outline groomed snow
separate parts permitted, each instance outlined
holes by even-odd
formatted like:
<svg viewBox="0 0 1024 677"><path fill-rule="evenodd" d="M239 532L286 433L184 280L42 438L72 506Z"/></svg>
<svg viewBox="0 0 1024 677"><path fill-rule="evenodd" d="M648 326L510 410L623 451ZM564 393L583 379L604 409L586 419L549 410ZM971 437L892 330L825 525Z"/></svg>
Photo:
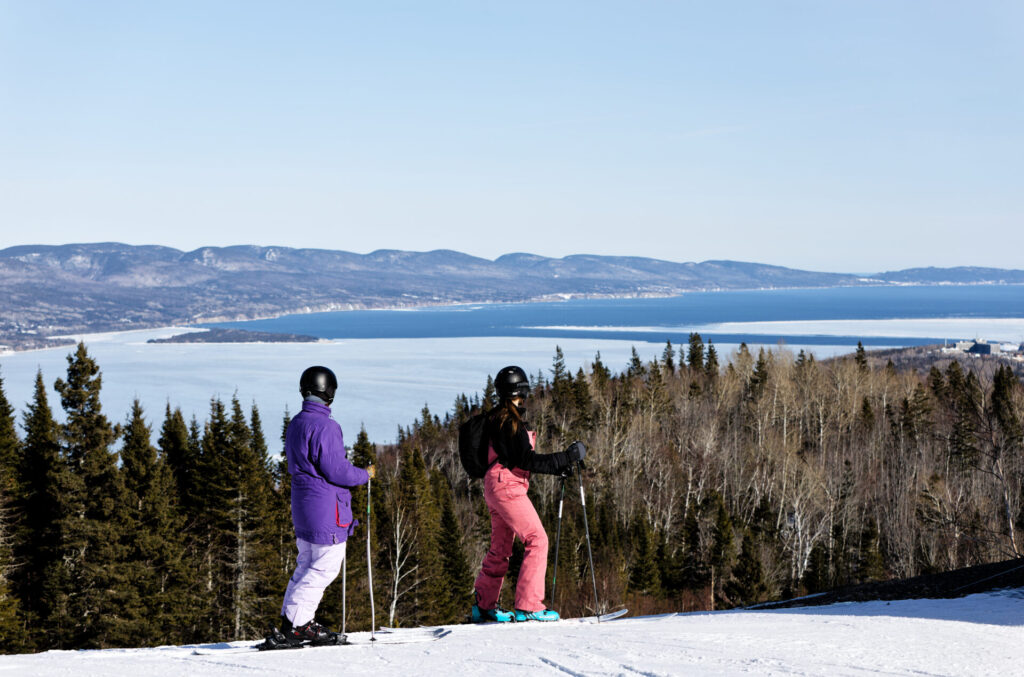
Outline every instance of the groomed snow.
<svg viewBox="0 0 1024 677"><path fill-rule="evenodd" d="M377 646L350 646L261 653L193 656L191 647L93 651L52 651L41 654L0 657L0 672L14 675L93 675L161 677L183 675L272 675L276 677L322 675L424 676L433 675L677 675L700 676L739 675L806 675L839 676L888 675L1011 675L1024 673L1024 590L1012 590L951 600L916 600L851 604L772 611L735 611L626 618L595 626L571 622L506 626L451 626L451 633L436 642Z"/></svg>

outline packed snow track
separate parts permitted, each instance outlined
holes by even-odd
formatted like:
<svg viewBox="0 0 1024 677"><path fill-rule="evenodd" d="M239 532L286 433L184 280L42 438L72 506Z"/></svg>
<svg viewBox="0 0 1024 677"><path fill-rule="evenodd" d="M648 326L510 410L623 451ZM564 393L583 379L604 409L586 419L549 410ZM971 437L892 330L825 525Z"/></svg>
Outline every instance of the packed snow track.
<svg viewBox="0 0 1024 677"><path fill-rule="evenodd" d="M1019 675L1024 664L1024 590L1009 590L950 600L917 600L861 603L767 611L734 611L625 618L600 624L572 622L472 626L456 625L438 641L380 645L360 644L289 651L192 655L199 645L95 651L53 651L40 654L0 657L0 673L15 675L85 675L167 677L180 675L245 676L371 675L375 677L419 675L621 675L632 676L806 675L851 676L876 675ZM245 646L253 642L238 642L229 646Z"/></svg>

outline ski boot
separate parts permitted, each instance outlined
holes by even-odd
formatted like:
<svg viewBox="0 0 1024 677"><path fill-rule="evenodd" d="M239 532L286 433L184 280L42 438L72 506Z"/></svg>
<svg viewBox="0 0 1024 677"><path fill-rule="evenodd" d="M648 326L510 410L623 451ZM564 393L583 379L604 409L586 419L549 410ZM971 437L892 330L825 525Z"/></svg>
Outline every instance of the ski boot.
<svg viewBox="0 0 1024 677"><path fill-rule="evenodd" d="M333 632L318 623L314 619L300 626L291 628L290 632L283 633L291 641L296 641L314 646L334 645L347 643L347 637L337 632Z"/></svg>
<svg viewBox="0 0 1024 677"><path fill-rule="evenodd" d="M515 618L514 614L499 607L492 609L482 609L475 603L472 608L471 617L471 622L475 623L496 622L502 623L505 622L513 622Z"/></svg>
<svg viewBox="0 0 1024 677"><path fill-rule="evenodd" d="M546 609L535 611L525 611L517 609L515 612L515 622L536 621L556 621L560 620L560 616L558 612L550 609Z"/></svg>
<svg viewBox="0 0 1024 677"><path fill-rule="evenodd" d="M268 650L295 649L302 648L303 644L303 640L291 637L291 624L287 619L282 617L281 628L277 628L271 627L269 632L266 636L264 641L255 647L261 651Z"/></svg>

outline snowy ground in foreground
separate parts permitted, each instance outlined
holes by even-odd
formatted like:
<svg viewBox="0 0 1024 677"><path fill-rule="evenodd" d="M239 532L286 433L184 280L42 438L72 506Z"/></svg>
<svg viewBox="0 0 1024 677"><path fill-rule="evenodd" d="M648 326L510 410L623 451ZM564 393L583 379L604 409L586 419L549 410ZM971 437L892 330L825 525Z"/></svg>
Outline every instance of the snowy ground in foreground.
<svg viewBox="0 0 1024 677"><path fill-rule="evenodd" d="M1024 672L1024 590L1012 590L951 600L918 600L861 603L771 611L741 611L626 618L599 625L571 623L500 626L452 626L450 634L436 642L398 645L333 647L264 653L193 656L191 646L147 649L61 652L0 657L0 673L24 675L102 675L159 677L185 674L302 676L331 674L388 676L431 675L740 675L1010 675Z"/></svg>

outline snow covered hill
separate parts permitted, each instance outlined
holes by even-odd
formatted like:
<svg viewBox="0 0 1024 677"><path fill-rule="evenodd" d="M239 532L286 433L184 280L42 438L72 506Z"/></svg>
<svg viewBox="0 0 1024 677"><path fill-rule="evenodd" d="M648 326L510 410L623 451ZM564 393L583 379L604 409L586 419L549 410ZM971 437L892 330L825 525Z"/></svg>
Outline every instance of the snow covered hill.
<svg viewBox="0 0 1024 677"><path fill-rule="evenodd" d="M94 675L158 677L184 675L272 675L276 677L320 675L426 676L431 675L738 675L1017 675L1024 674L1024 588L953 599L854 603L769 611L734 611L627 618L596 625L567 621L555 624L534 623L509 626L451 626L449 634L436 642L392 645L329 647L292 651L192 655L195 646L96 651L52 651L41 654L0 657L0 673L16 675Z"/></svg>

